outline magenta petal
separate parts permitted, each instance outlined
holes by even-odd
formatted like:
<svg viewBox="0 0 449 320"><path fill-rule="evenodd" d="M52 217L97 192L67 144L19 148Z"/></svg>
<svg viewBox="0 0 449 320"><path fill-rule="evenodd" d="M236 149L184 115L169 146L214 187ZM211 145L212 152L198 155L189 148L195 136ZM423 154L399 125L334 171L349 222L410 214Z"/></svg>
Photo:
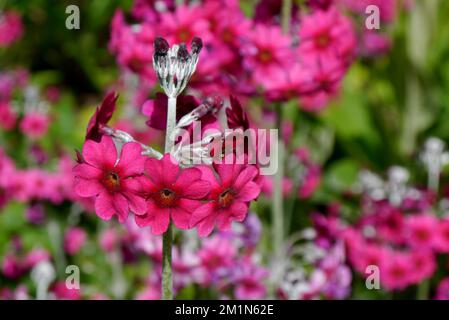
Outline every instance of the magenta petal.
<svg viewBox="0 0 449 320"><path fill-rule="evenodd" d="M256 167L254 166L248 166L240 172L237 178L234 183L234 189L238 191L241 188L245 186L248 182L253 180L258 175L258 171Z"/></svg>
<svg viewBox="0 0 449 320"><path fill-rule="evenodd" d="M195 168L187 168L189 169L184 169L179 176L176 182L176 185L179 189L183 190L190 187L190 185L196 181L201 179L201 172L199 169Z"/></svg>
<svg viewBox="0 0 449 320"><path fill-rule="evenodd" d="M165 154L161 160L162 162L162 168L163 180L165 184L166 185L170 185L175 183L178 177L180 169L176 159L169 154Z"/></svg>
<svg viewBox="0 0 449 320"><path fill-rule="evenodd" d="M244 202L248 202L253 200L257 198L261 192L261 188L259 184L255 183L254 181L250 181L239 191L237 199Z"/></svg>
<svg viewBox="0 0 449 320"><path fill-rule="evenodd" d="M213 215L208 217L199 223L197 228L198 230L198 235L201 237L205 237L209 235L213 231L215 223L215 218Z"/></svg>
<svg viewBox="0 0 449 320"><path fill-rule="evenodd" d="M142 154L142 147L137 143L133 142L129 142L124 144L122 148L119 162L117 165L118 168L120 168L124 177L134 176L142 174L144 170L144 166L146 158Z"/></svg>
<svg viewBox="0 0 449 320"><path fill-rule="evenodd" d="M129 207L128 200L120 193L115 193L113 196L114 205L116 209L118 215L118 219L121 223L125 222L128 216L129 212Z"/></svg>
<svg viewBox="0 0 449 320"><path fill-rule="evenodd" d="M113 167L117 159L117 151L113 141L111 137L107 136L103 136L100 143L97 143L91 140L86 141L83 147L83 156L86 162L91 165L100 169L107 167Z"/></svg>
<svg viewBox="0 0 449 320"><path fill-rule="evenodd" d="M85 179L98 179L102 177L103 171L99 169L88 164L83 163L75 166L72 171L75 176Z"/></svg>
<svg viewBox="0 0 449 320"><path fill-rule="evenodd" d="M191 184L190 188L186 189L183 194L184 197L191 199L202 199L206 197L209 193L211 189L210 188L210 183L206 181L200 180L197 181Z"/></svg>
<svg viewBox="0 0 449 320"><path fill-rule="evenodd" d="M170 220L170 209L166 208L158 208L158 209L154 216L154 219L151 224L151 230L152 234L157 235L163 234L167 231Z"/></svg>
<svg viewBox="0 0 449 320"><path fill-rule="evenodd" d="M96 213L101 219L106 220L110 220L115 213L116 215L116 210L114 206L113 199L113 198L110 194L106 192L101 192L98 196L95 201L95 211Z"/></svg>
<svg viewBox="0 0 449 320"><path fill-rule="evenodd" d="M196 169L200 170L202 174L201 179L204 180L208 181L210 184L210 188L213 189L218 189L220 186L218 182L217 181L217 176L216 176L214 171L210 166L204 165L200 165L195 167Z"/></svg>
<svg viewBox="0 0 449 320"><path fill-rule="evenodd" d="M180 208L173 208L171 211L171 215L174 225L180 229L186 230L185 229L190 229L190 219L192 214L186 210L182 209L184 208L178 207Z"/></svg>
<svg viewBox="0 0 449 320"><path fill-rule="evenodd" d="M232 213L232 216L234 220L241 222L245 219L248 211L248 205L245 203L236 201L229 208Z"/></svg>
<svg viewBox="0 0 449 320"><path fill-rule="evenodd" d="M219 230L227 230L231 227L231 223L233 220L238 221L243 221L245 218L248 210L248 206L242 202L234 202L230 207L224 210L220 210L220 212L217 217L217 226Z"/></svg>
<svg viewBox="0 0 449 320"><path fill-rule="evenodd" d="M81 197L90 197L95 196L101 193L104 189L104 188L98 181L94 180L88 180L76 177L75 176L74 190L77 195Z"/></svg>
<svg viewBox="0 0 449 320"><path fill-rule="evenodd" d="M215 212L215 203L211 202L210 202L203 204L194 211L193 212L190 221L190 226L193 227L210 217L214 217L215 215L214 210Z"/></svg>
<svg viewBox="0 0 449 320"><path fill-rule="evenodd" d="M145 199L131 192L127 192L124 194L128 201L130 211L137 215L142 215L146 213L147 211L147 205Z"/></svg>
<svg viewBox="0 0 449 320"><path fill-rule="evenodd" d="M226 164L222 163L224 164L217 164L215 165L216 169L221 181L223 186L228 186L232 183L234 170L234 165L232 164Z"/></svg>
<svg viewBox="0 0 449 320"><path fill-rule="evenodd" d="M181 190L183 197L191 199L201 199L207 196L210 190L210 183L206 181L200 180L201 175L201 171L195 168L190 168L188 169L184 169L181 174L177 180L176 187Z"/></svg>
<svg viewBox="0 0 449 320"><path fill-rule="evenodd" d="M160 160L153 158L148 158L145 163L145 171L148 177L153 183L153 184L158 185L162 184L163 182L162 164Z"/></svg>

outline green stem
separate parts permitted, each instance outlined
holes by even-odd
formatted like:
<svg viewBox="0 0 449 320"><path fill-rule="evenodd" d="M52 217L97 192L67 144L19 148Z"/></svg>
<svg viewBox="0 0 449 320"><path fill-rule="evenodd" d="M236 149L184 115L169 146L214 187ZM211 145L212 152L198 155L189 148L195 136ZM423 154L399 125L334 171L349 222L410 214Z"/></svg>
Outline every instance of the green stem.
<svg viewBox="0 0 449 320"><path fill-rule="evenodd" d="M170 221L167 231L163 235L163 249L162 266L162 299L167 300L173 300L173 290L172 267L172 242L173 234L172 225ZM171 136L173 132L174 128L176 124L176 97L169 97L168 100L167 125L166 128L165 149L165 153L170 153L174 145L174 142Z"/></svg>
<svg viewBox="0 0 449 320"><path fill-rule="evenodd" d="M162 270L162 300L173 300L173 290L172 267L172 239L173 233L172 228L172 224L170 223L167 230L163 235L163 246L162 251L163 249Z"/></svg>
<svg viewBox="0 0 449 320"><path fill-rule="evenodd" d="M289 32L291 19L292 5L292 0L283 0L282 2L281 23L282 31L287 34Z"/></svg>

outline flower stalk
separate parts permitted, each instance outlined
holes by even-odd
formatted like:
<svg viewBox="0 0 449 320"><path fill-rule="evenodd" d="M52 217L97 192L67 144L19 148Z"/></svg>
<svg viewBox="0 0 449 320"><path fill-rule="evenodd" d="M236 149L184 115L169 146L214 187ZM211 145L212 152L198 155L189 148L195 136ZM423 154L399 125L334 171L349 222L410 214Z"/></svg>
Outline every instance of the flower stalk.
<svg viewBox="0 0 449 320"><path fill-rule="evenodd" d="M176 109L177 97L185 88L197 65L199 54L202 48L202 43L201 39L195 37L192 41L191 46L191 52L189 53L184 43L170 47L168 43L165 39L158 37L154 43L154 47L153 66L157 75L160 84L168 98L167 121L164 154L173 153L175 142L174 132L176 127ZM173 229L170 221L167 231L163 234L162 263L162 300L173 300L172 252Z"/></svg>

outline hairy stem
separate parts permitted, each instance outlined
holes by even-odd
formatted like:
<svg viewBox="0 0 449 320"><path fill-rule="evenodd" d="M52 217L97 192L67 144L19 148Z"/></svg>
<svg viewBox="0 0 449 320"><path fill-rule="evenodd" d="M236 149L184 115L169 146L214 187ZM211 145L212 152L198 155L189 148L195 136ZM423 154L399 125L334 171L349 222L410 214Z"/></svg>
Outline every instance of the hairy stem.
<svg viewBox="0 0 449 320"><path fill-rule="evenodd" d="M172 267L172 239L173 233L172 228L172 224L170 223L167 230L163 235L163 250L162 255L163 253L162 266L162 300L173 300L173 290Z"/></svg>
<svg viewBox="0 0 449 320"><path fill-rule="evenodd" d="M162 272L162 298L165 300L173 300L173 290L172 267L172 240L173 234L171 221L167 230L163 235L163 249ZM167 126L166 127L165 150L165 153L169 153L173 150L174 142L172 138L172 134L176 124L176 98L170 96L168 99Z"/></svg>

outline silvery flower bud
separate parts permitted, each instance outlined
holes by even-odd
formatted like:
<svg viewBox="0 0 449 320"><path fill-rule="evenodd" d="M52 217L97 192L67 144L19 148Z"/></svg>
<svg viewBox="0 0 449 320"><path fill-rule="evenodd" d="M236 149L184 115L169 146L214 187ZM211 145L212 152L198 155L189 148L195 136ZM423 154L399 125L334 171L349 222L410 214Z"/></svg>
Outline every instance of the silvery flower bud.
<svg viewBox="0 0 449 320"><path fill-rule="evenodd" d="M159 82L168 97L175 98L184 90L190 78L195 71L202 46L202 42L200 38L195 37L192 41L191 46L191 52L189 53L185 44L173 45L170 49L168 42L159 36L154 43L154 47L155 51L153 57L153 66L157 74Z"/></svg>

